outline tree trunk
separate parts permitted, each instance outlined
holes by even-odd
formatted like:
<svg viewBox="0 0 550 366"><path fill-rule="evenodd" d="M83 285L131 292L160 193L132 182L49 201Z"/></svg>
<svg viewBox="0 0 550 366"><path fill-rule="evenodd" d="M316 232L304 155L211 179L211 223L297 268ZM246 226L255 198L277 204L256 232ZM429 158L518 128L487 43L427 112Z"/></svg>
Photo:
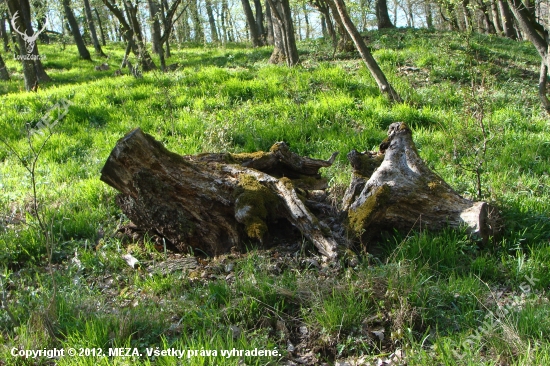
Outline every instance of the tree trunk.
<svg viewBox="0 0 550 366"><path fill-rule="evenodd" d="M269 61L271 63L276 64L282 62L286 62L288 66L294 66L299 62L299 58L295 40L295 35L289 2L288 0L268 0L271 9L272 20L274 31L274 49Z"/></svg>
<svg viewBox="0 0 550 366"><path fill-rule="evenodd" d="M322 254L330 258L336 257L336 241L330 235L330 228L316 218L298 197L300 182L318 181L327 186L318 173L320 168L331 166L336 153L327 161L304 158L290 152L284 143L276 143L269 153L243 154L205 154L201 156L180 156L167 150L151 136L143 133L138 127L118 142L102 170L101 180L115 188L122 194L117 195L116 202L138 228L153 232L162 237L171 245L182 251L188 251L198 249L210 255L217 255L243 246L243 240L254 239L265 242L271 234L281 233L277 228L286 219L314 244ZM276 178L277 172L280 176L301 178L303 179Z"/></svg>
<svg viewBox="0 0 550 366"><path fill-rule="evenodd" d="M160 54L161 50L160 43L161 31L159 19L159 8L158 4L156 0L146 0L148 1L150 20L152 26L150 27L152 43L152 52L155 54ZM161 69L164 70L163 66L161 61Z"/></svg>
<svg viewBox="0 0 550 366"><path fill-rule="evenodd" d="M348 217L349 230L364 242L368 242L379 233L381 229L396 230L406 234L413 229L441 230L447 227L456 228L467 226L471 234L486 242L493 229L491 219L492 211L485 202L474 202L461 197L445 182L428 168L419 156L412 138L411 130L402 122L390 124L387 138L382 144L379 152L371 152L359 153L353 150L348 156L354 170L352 182L345 195L342 208Z"/></svg>
<svg viewBox="0 0 550 366"><path fill-rule="evenodd" d="M269 4L269 0L266 0L266 23L267 27L266 34L267 32L266 38L268 46L269 45L274 45L274 33L273 18L271 13L271 9Z"/></svg>
<svg viewBox="0 0 550 366"><path fill-rule="evenodd" d="M4 15L0 13L0 36L2 39L4 52L9 52L10 50L8 34L7 33L5 23L5 18L1 15Z"/></svg>
<svg viewBox="0 0 550 366"><path fill-rule="evenodd" d="M322 20L325 20L326 31L328 35L332 41L333 47L337 47L338 42L337 35L332 22L332 17L330 13L330 8L329 4L327 4L325 0L316 0L311 3L322 15Z"/></svg>
<svg viewBox="0 0 550 366"><path fill-rule="evenodd" d="M498 35L503 36L504 36L504 33L502 28L497 4L496 0L491 0L490 2L492 18L493 24Z"/></svg>
<svg viewBox="0 0 550 366"><path fill-rule="evenodd" d="M389 16L387 4L387 0L376 0L376 6L375 4L376 11L377 25L378 29L390 28L394 28L394 25L393 25Z"/></svg>
<svg viewBox="0 0 550 366"><path fill-rule="evenodd" d="M242 5L245 16L250 34L250 39L252 43L253 47L258 47L263 46L258 32L255 18L252 10L250 4L249 0L241 0Z"/></svg>
<svg viewBox="0 0 550 366"><path fill-rule="evenodd" d="M103 26L101 19L97 10L97 8L94 8L94 11L98 22L100 34L102 42L102 46L106 46L106 39Z"/></svg>
<svg viewBox="0 0 550 366"><path fill-rule="evenodd" d="M64 9L64 13L66 17L70 27L71 32L75 41L79 54L82 59L91 61L91 56L84 43L84 41L80 32L78 24L73 12L70 6L70 0L62 0L62 4Z"/></svg>
<svg viewBox="0 0 550 366"><path fill-rule="evenodd" d="M199 0L191 0L190 3L190 8L194 31L194 41L204 43L205 40L202 25L198 11L198 7L197 2Z"/></svg>
<svg viewBox="0 0 550 366"><path fill-rule="evenodd" d="M266 31L264 25L264 15L263 13L261 0L254 0L255 10L256 27L262 44L263 45L265 44L266 36Z"/></svg>
<svg viewBox="0 0 550 366"><path fill-rule="evenodd" d="M357 49L371 74L377 83L379 88L382 93L386 94L391 102L403 102L400 97L390 84L366 45L363 38L361 36L350 19L344 4L342 0L329 0L333 1L338 11L338 15L345 26Z"/></svg>
<svg viewBox="0 0 550 366"><path fill-rule="evenodd" d="M429 30L430 29L434 28L433 19L432 8L432 4L427 0L425 0L424 9L426 16L426 26Z"/></svg>
<svg viewBox="0 0 550 366"><path fill-rule="evenodd" d="M6 66L3 59L0 54L0 80L6 81L10 80L9 74Z"/></svg>
<svg viewBox="0 0 550 366"><path fill-rule="evenodd" d="M213 13L212 4L211 0L205 0L207 13L208 18L210 27L211 34L211 38L212 42L217 43L219 42L219 38L216 25L215 19Z"/></svg>
<svg viewBox="0 0 550 366"><path fill-rule="evenodd" d="M338 51L345 52L349 52L354 49L352 40L348 32L344 23L343 22L341 17L339 16L338 9L335 2L331 0L322 0L326 2L329 7L335 21L336 29L339 36L339 39L336 46Z"/></svg>
<svg viewBox="0 0 550 366"><path fill-rule="evenodd" d="M89 0L82 0L84 1L84 5L85 13L91 38L96 54L102 57L107 57L102 50L100 43L97 36L95 25L93 19L92 10L90 5Z"/></svg>
<svg viewBox="0 0 550 366"><path fill-rule="evenodd" d="M305 3L303 3L302 6L302 10L304 14L305 30L305 39L309 39L310 37L310 25L308 13Z"/></svg>
<svg viewBox="0 0 550 366"><path fill-rule="evenodd" d="M481 0L482 1L478 1L478 7L482 14L483 20L485 24L485 29L486 33L491 34L496 34L496 30L494 25L490 18L489 14L489 10L486 4Z"/></svg>
<svg viewBox="0 0 550 366"><path fill-rule="evenodd" d="M506 37L514 40L518 38L516 31L515 32L513 17L511 13L510 9L506 0L498 0L498 4L502 22L503 31Z"/></svg>
<svg viewBox="0 0 550 366"><path fill-rule="evenodd" d="M35 68L35 65L31 57L28 56L32 54L27 47L26 42L23 38L22 34L34 33L31 28L29 33L28 31L26 23L22 18L24 13L21 7L21 2L14 0L7 0L6 2L8 6L9 15L11 19L10 25L14 23L13 30L17 30L16 35L17 42L19 47L20 57L22 63L25 87L26 91L35 91L38 86L38 79ZM16 13L20 16L15 17ZM35 44L32 48L36 48Z"/></svg>
<svg viewBox="0 0 550 366"><path fill-rule="evenodd" d="M333 259L337 257L340 244L350 244L344 237L360 239L362 243L372 242L382 231L409 233L412 229L433 230L467 227L471 235L485 242L495 230L493 226L493 210L484 202L473 202L460 196L438 176L429 169L419 157L410 130L403 122L390 125L389 136L381 145L380 151L359 153L354 150L348 156L354 170L352 181L345 195L340 216L326 201L327 182L318 174L321 168L331 166L337 153L325 161L300 156L291 152L284 142L274 144L268 153L260 152L249 154L203 154L195 156L181 156L169 151L151 136L137 128L118 141L101 172L101 180L121 192L116 198L117 204L137 229L156 235L168 245L185 252L198 250L212 256L242 248L245 241L256 240L264 244L277 235L281 239L299 241L302 236L311 241L323 256ZM348 235L343 235L343 226L347 227ZM294 235L293 227L300 232Z"/></svg>

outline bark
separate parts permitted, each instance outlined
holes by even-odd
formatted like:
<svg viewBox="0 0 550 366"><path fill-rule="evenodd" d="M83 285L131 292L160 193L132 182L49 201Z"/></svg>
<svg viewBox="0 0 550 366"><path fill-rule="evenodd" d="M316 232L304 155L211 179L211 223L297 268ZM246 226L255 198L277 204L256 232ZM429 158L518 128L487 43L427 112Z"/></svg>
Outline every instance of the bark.
<svg viewBox="0 0 550 366"><path fill-rule="evenodd" d="M266 22L267 26L266 35L266 40L268 45L274 45L274 30L272 16L270 7L268 1L270 0L266 0Z"/></svg>
<svg viewBox="0 0 550 366"><path fill-rule="evenodd" d="M504 34L501 24L498 8L496 0L490 0L491 11L493 24L498 35L503 36Z"/></svg>
<svg viewBox="0 0 550 366"><path fill-rule="evenodd" d="M62 0L63 7L65 16L69 24L71 32L75 41L79 54L82 59L91 61L91 56L89 52L84 43L84 41L80 32L78 24L73 12L70 6L70 0Z"/></svg>
<svg viewBox="0 0 550 366"><path fill-rule="evenodd" d="M295 66L299 61L298 51L296 46L295 35L289 2L288 0L268 0L270 7L272 18L274 42L274 49L269 61L271 63L275 64L285 62L289 66Z"/></svg>
<svg viewBox="0 0 550 366"><path fill-rule="evenodd" d="M15 29L19 31L11 33L16 35L17 43L19 47L23 71L25 89L28 91L35 91L38 86L38 79L35 68L34 62L26 56L28 56L26 43L22 35L23 34L27 35L33 33L32 28L28 33L26 22L22 19L23 13L21 6L21 2L14 0L7 0L8 10L10 18L15 25ZM19 16L15 17L16 12ZM36 48L35 44L34 48Z"/></svg>
<svg viewBox="0 0 550 366"><path fill-rule="evenodd" d="M264 25L264 17L261 0L254 0L255 12L256 25L258 33L262 42L262 44L265 44L266 35L266 31Z"/></svg>
<svg viewBox="0 0 550 366"><path fill-rule="evenodd" d="M212 5L211 0L205 0L208 19L209 21L211 37L212 42L217 43L219 42L219 38L215 20L213 13Z"/></svg>
<svg viewBox="0 0 550 366"><path fill-rule="evenodd" d="M92 41L96 54L102 57L107 57L102 50L101 45L97 36L95 25L93 19L92 11L89 0L84 0L84 5L85 13Z"/></svg>
<svg viewBox="0 0 550 366"><path fill-rule="evenodd" d="M304 2L302 5L302 10L304 14L305 28L305 39L309 39L310 37L310 24L309 20L308 11Z"/></svg>
<svg viewBox="0 0 550 366"><path fill-rule="evenodd" d="M330 13L330 7L325 0L314 0L311 4L322 14L322 18L325 22L326 30L327 34L332 41L334 47L337 47L338 42L337 35L335 30L331 19L332 17ZM324 34L323 32L324 36L327 36Z"/></svg>
<svg viewBox="0 0 550 366"><path fill-rule="evenodd" d="M395 102L401 102L402 100L400 97L390 84L366 45L363 38L361 36L350 19L344 4L342 0L329 0L333 1L337 8L339 17L344 24L357 49L371 74L377 83L381 92L387 95L390 101Z"/></svg>
<svg viewBox="0 0 550 366"><path fill-rule="evenodd" d="M5 19L4 17L0 16L0 36L2 39L3 44L4 52L9 52L10 50L9 42L9 38L7 33L5 23Z"/></svg>
<svg viewBox="0 0 550 366"><path fill-rule="evenodd" d="M471 235L485 242L494 231L493 210L484 202L476 202L463 198L425 165L418 155L411 132L404 123L395 123L390 126L387 139L381 144L380 151L359 153L354 150L348 156L354 170L352 181L345 195L340 216L328 203L322 190L327 188L327 182L319 174L319 169L333 165L337 152L325 161L300 156L290 151L287 144L280 142L273 145L270 151L244 154L212 153L189 156L180 156L165 149L160 142L136 128L117 142L101 172L101 180L120 192L115 201L132 223L133 232L146 232L157 241L184 252L198 250L212 256L242 248L243 244L254 239L265 245L272 239L297 240L306 236L323 255L331 259L337 258L340 244L349 244L344 238L343 226L347 227L347 236L368 244L384 231L409 233L413 229L438 231L442 229L467 227ZM293 228L300 232L293 234Z"/></svg>
<svg viewBox="0 0 550 366"><path fill-rule="evenodd" d="M434 28L433 20L432 5L429 1L426 0L424 4L424 9L426 16L426 25L428 29L430 29Z"/></svg>
<svg viewBox="0 0 550 366"><path fill-rule="evenodd" d="M485 29L486 33L491 34L496 34L496 30L494 25L490 18L489 14L489 10L487 6L484 2L483 0L478 0L478 7L482 14L483 20L485 24Z"/></svg>
<svg viewBox="0 0 550 366"><path fill-rule="evenodd" d="M152 52L156 54L160 54L161 52L160 42L161 32L159 17L159 6L156 0L147 0L149 9L150 21L152 25L150 28L151 33L152 47ZM164 70L164 63L161 59L161 69ZM164 53L162 51L162 58L164 57Z"/></svg>
<svg viewBox="0 0 550 366"><path fill-rule="evenodd" d="M335 21L336 29L339 36L339 39L336 47L338 51L345 52L349 52L353 50L353 42L348 31L347 30L342 18L339 14L338 9L335 2L331 0L322 0L326 2L329 7Z"/></svg>
<svg viewBox="0 0 550 366"><path fill-rule="evenodd" d="M300 179L277 178L276 174L287 177L305 177L304 181L317 180L322 181L318 173L320 168L330 166L334 160L335 154L327 161L304 158L290 152L284 143L276 143L269 153L243 154L205 154L197 156L180 156L167 150L151 136L143 133L140 129L135 129L118 142L102 170L101 180L120 191L115 201L138 228L153 232L162 237L171 245L182 251L199 249L211 256L230 251L234 247L240 248L245 240L255 239L264 242L277 231L277 222L287 220L314 244L322 254L330 258L336 257L336 241L330 234L330 229L316 218L298 197Z"/></svg>
<svg viewBox="0 0 550 366"><path fill-rule="evenodd" d="M94 12L96 16L96 18L98 22L99 29L102 42L102 46L106 46L106 39L103 26L101 19L97 10L97 8L94 8Z"/></svg>
<svg viewBox="0 0 550 366"><path fill-rule="evenodd" d="M0 54L0 80L1 80L5 81L10 80L9 74L3 59L2 58Z"/></svg>
<svg viewBox="0 0 550 366"><path fill-rule="evenodd" d="M507 38L513 39L517 39L517 34L515 30L514 25L513 17L511 13L510 9L506 0L498 0L498 5L501 17L502 22L502 26L504 34Z"/></svg>
<svg viewBox="0 0 550 366"><path fill-rule="evenodd" d="M349 230L364 242L368 242L382 230L397 230L403 233L407 233L414 229L440 230L448 227L453 228L467 227L471 235L486 242L493 231L493 210L484 202L474 202L460 196L440 177L429 169L419 156L412 138L411 130L402 122L390 124L387 139L381 144L380 151L360 153L353 151L347 155L355 171L352 181L345 195L342 207L343 211L347 213Z"/></svg>
<svg viewBox="0 0 550 366"><path fill-rule="evenodd" d="M126 1L124 4L128 20L121 9L116 4L108 0L103 0L103 2L114 16L117 18L121 28L122 36L127 43L127 50L131 50L135 54L139 61L141 67L144 72L156 69L156 66L146 48L144 43L140 24L137 18L137 4L135 5L130 1ZM126 59L123 60L123 66L126 62Z"/></svg>
<svg viewBox="0 0 550 366"><path fill-rule="evenodd" d="M194 32L194 41L203 43L205 41L203 27L202 29L202 25L198 11L198 7L197 2L199 0L191 0L189 4L190 4L190 8L191 16L193 24Z"/></svg>
<svg viewBox="0 0 550 366"><path fill-rule="evenodd" d="M252 43L253 47L258 47L262 46L260 35L258 32L256 22L249 0L241 0L242 5L243 9L246 19L250 35L250 40Z"/></svg>
<svg viewBox="0 0 550 366"><path fill-rule="evenodd" d="M390 28L394 28L394 26L389 16L387 4L387 0L376 0L376 6L375 4L376 11L377 25L378 29Z"/></svg>

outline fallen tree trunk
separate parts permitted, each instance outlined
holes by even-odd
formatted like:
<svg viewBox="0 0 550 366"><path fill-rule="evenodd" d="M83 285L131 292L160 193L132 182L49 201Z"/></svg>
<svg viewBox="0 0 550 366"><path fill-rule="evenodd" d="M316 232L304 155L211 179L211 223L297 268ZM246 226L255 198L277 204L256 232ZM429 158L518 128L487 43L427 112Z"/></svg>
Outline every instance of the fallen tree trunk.
<svg viewBox="0 0 550 366"><path fill-rule="evenodd" d="M311 213L298 196L299 186L317 189L327 185L318 172L320 168L330 166L334 160L336 153L327 161L304 158L290 152L286 143L276 143L268 153L261 152L250 154L204 154L196 156L181 156L167 150L156 140L139 129L135 129L118 142L102 170L101 180L115 188L120 192L116 200L121 209L134 224L145 230L154 232L181 251L199 250L213 256L239 247L249 238L263 242L269 232L269 225L285 218L314 244L322 254L330 258L335 258L337 245L328 228Z"/></svg>
<svg viewBox="0 0 550 366"><path fill-rule="evenodd" d="M137 128L118 141L102 170L101 180L120 191L116 201L128 218L141 230L155 234L180 251L201 251L211 255L227 252L251 239L264 243L271 236L284 236L294 227L315 245L321 254L329 258L336 258L341 235L336 232L341 223L347 227L348 233L364 242L386 229L408 232L414 228L436 230L448 227L467 226L471 233L485 240L489 237L488 206L483 202L473 202L462 197L425 165L418 155L410 130L403 122L390 125L389 136L382 144L379 152L351 152L348 157L354 169L353 179L345 195L340 217L328 204L314 200L315 193L327 188L327 182L319 175L319 168L331 166L337 153L325 161L303 157L291 152L284 142L275 143L268 152L237 154L203 154L192 156L181 156L169 151L151 136ZM292 224L281 227L281 221Z"/></svg>
<svg viewBox="0 0 550 366"><path fill-rule="evenodd" d="M453 228L466 227L472 236L479 238L484 242L488 239L492 229L488 214L492 211L485 202L475 202L462 197L457 193L440 177L428 168L419 156L412 138L411 130L402 122L390 124L387 138L380 146L380 151L359 153L354 150L347 155L354 170L352 181L344 197L342 209L347 215L349 229L358 237L367 240L381 231L386 229L397 230L406 233L415 229L420 230L424 229L435 231L448 227Z"/></svg>

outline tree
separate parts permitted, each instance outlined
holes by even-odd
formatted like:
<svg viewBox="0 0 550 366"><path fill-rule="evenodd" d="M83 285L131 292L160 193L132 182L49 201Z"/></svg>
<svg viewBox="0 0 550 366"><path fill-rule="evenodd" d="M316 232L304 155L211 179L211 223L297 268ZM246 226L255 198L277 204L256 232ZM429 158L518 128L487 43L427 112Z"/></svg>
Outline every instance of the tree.
<svg viewBox="0 0 550 366"><path fill-rule="evenodd" d="M213 12L212 1L210 0L205 0L206 7L208 19L210 27L211 38L212 42L217 43L219 42L219 38L215 20Z"/></svg>
<svg viewBox="0 0 550 366"><path fill-rule="evenodd" d="M9 74L5 64L0 54L0 80L2 80L6 81L10 79L9 76Z"/></svg>
<svg viewBox="0 0 550 366"><path fill-rule="evenodd" d="M36 90L38 83L38 79L33 61L28 57L26 41L25 42L24 35L28 36L26 23L21 18L21 2L14 0L5 0L8 6L8 10L11 20L10 24L13 24L13 28L18 30L16 38L19 45L19 53L21 57L21 62L23 66L23 78L25 81L25 90L29 91ZM34 44L33 48L37 46Z"/></svg>
<svg viewBox="0 0 550 366"><path fill-rule="evenodd" d="M541 58L541 64L540 69L538 90L541 103L546 112L550 115L550 101L547 95L547 89L548 69L550 65L549 42L549 34L548 30L543 23L539 23L535 15L529 5L529 3L525 4L520 0L509 0L509 4L512 11L524 36L534 45Z"/></svg>
<svg viewBox="0 0 550 366"><path fill-rule="evenodd" d="M253 47L258 47L263 45L262 41L259 34L254 16L249 0L241 0L241 1L247 22L248 27L249 31L250 37Z"/></svg>
<svg viewBox="0 0 550 366"><path fill-rule="evenodd" d="M9 40L6 29L5 23L5 19L2 12L1 14L0 12L0 36L2 39L4 50L5 52L9 52L10 49L9 44Z"/></svg>
<svg viewBox="0 0 550 366"><path fill-rule="evenodd" d="M375 7L376 11L377 25L378 29L390 28L394 28L394 26L389 16L387 4L387 0L376 0Z"/></svg>
<svg viewBox="0 0 550 366"><path fill-rule="evenodd" d="M286 62L288 66L294 66L299 62L299 58L295 40L295 35L289 2L288 0L268 0L272 17L274 44L274 49L269 61L271 63L278 64L276 63Z"/></svg>
<svg viewBox="0 0 550 366"><path fill-rule="evenodd" d="M150 71L156 69L156 66L146 48L144 42L140 24L137 15L138 11L137 4L133 4L132 1L128 0L124 3L125 11L128 17L128 20L116 3L111 0L102 0L109 10L117 19L122 30L122 36L127 43L124 57L122 67L126 65L127 58L131 50L137 58L140 65L143 71Z"/></svg>
<svg viewBox="0 0 550 366"><path fill-rule="evenodd" d="M65 15L69 24L71 32L75 41L79 54L82 59L91 61L91 56L85 44L79 29L79 26L74 14L70 5L70 0L62 0L62 3Z"/></svg>
<svg viewBox="0 0 550 366"><path fill-rule="evenodd" d="M102 50L101 46L98 39L94 22L93 17L92 11L89 0L83 0L84 2L84 8L90 34L92 41L96 54L102 57L107 57Z"/></svg>
<svg viewBox="0 0 550 366"><path fill-rule="evenodd" d="M400 97L390 84L366 45L362 37L348 15L345 5L343 0L327 0L333 2L338 12L337 13L353 41L365 64L378 85L380 91L388 96L389 100L393 102L401 102L402 100Z"/></svg>

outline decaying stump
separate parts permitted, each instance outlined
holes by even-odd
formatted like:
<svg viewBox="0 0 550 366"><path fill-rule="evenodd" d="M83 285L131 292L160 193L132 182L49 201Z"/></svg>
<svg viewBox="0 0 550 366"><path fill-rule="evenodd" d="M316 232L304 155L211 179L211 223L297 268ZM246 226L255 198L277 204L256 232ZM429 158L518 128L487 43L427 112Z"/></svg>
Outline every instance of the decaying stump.
<svg viewBox="0 0 550 366"><path fill-rule="evenodd" d="M117 142L102 170L101 180L118 190L117 203L129 219L140 229L154 233L171 245L182 251L199 250L211 255L227 252L250 239L264 242L268 236L284 234L277 222L282 220L290 223L315 245L321 254L329 258L337 257L339 234L333 232L320 216L316 217L311 211L330 211L327 204L310 199L315 191L327 188L327 182L319 174L319 168L331 166L336 156L335 152L328 161L302 157L289 151L288 145L282 142L274 144L269 152L238 154L203 154L192 156L181 156L169 151L151 136L143 133L138 127ZM354 170L352 181L345 195L342 207L343 215L333 215L331 225L345 224L352 237L368 240L380 231L397 229L406 233L413 229L438 230L447 227L467 226L471 233L485 240L488 236L488 205L483 202L473 202L462 197L426 166L417 153L410 129L403 123L395 123L390 126L388 137L382 144L379 152L349 153L348 157Z"/></svg>
<svg viewBox="0 0 550 366"><path fill-rule="evenodd" d="M298 196L299 187L314 189L326 187L326 183L318 173L320 168L330 166L334 160L336 153L327 161L304 158L290 152L286 143L276 143L268 153L261 152L250 154L205 154L194 156L181 156L169 151L151 136L143 133L138 127L117 142L102 170L101 180L118 190L117 203L130 220L140 228L155 232L181 251L198 249L210 255L227 252L233 247L239 247L248 237L263 241L269 231L270 224L281 219L286 219L317 247L322 254L330 258L335 258L337 243L331 235L330 229L313 215Z"/></svg>
<svg viewBox="0 0 550 366"><path fill-rule="evenodd" d="M354 150L347 155L354 170L352 181L344 197L342 210L348 214L348 227L357 237L368 238L385 229L395 229L406 233L413 229L439 230L446 227L457 228L465 225L471 234L486 241L489 235L488 206L485 202L474 202L460 196L440 177L429 169L419 156L412 138L411 130L402 122L390 124L387 139L382 142L379 152L371 152L359 153Z"/></svg>

